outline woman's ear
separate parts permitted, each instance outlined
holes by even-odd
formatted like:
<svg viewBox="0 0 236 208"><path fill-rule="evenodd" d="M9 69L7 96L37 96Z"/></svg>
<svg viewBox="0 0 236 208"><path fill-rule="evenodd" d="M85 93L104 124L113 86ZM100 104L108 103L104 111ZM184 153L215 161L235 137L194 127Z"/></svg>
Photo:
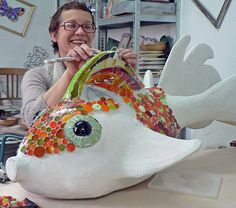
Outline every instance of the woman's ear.
<svg viewBox="0 0 236 208"><path fill-rule="evenodd" d="M57 42L57 32L55 31L56 32L51 32L50 35L51 39L53 42Z"/></svg>

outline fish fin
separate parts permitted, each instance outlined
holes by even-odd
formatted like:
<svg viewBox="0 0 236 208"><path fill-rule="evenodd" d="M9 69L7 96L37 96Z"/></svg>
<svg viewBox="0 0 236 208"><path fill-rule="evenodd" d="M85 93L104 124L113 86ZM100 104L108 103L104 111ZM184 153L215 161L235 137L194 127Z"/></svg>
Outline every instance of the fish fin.
<svg viewBox="0 0 236 208"><path fill-rule="evenodd" d="M154 87L153 76L152 72L150 71L152 70L147 70L145 73L143 80L143 82L145 86L145 88L150 88Z"/></svg>
<svg viewBox="0 0 236 208"><path fill-rule="evenodd" d="M204 64L208 59L213 58L213 51L208 45L204 44L200 44L191 49L190 53L185 57L186 48L190 42L191 38L190 36L185 36L178 40L173 47L165 65L159 81L159 87L165 90L166 93L170 95L185 96L193 95L198 94L208 89L216 83L220 81L221 77L213 66Z"/></svg>
<svg viewBox="0 0 236 208"><path fill-rule="evenodd" d="M92 58L80 69L78 71L73 78L63 98L73 98L79 96L83 93L84 86L88 85L92 85L107 89L114 92L118 95L121 91L132 90L139 90L145 87L144 86L139 76L136 75L136 71L124 61L120 59L117 59L117 54L113 51L105 51L101 52Z"/></svg>

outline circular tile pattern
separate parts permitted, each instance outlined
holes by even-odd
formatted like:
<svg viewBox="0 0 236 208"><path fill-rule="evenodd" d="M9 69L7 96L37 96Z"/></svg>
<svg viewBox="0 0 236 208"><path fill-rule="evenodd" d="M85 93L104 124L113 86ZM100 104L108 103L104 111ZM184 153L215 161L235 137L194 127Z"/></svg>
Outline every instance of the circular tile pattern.
<svg viewBox="0 0 236 208"><path fill-rule="evenodd" d="M102 97L96 101L87 102L78 98L64 100L53 109L49 109L39 116L38 116L33 125L29 130L26 135L20 150L25 154L31 156L35 156L39 158L46 156L44 155L59 154L65 152L72 152L76 150L76 148L84 148L95 144L99 140L101 132L101 127L99 123L92 117L87 115L95 111L100 111L107 112L119 109L119 105L111 98ZM70 130L68 126L72 125L71 123L79 121L77 120L80 119L85 120L91 124L92 128L91 135L79 138L74 134Z"/></svg>
<svg viewBox="0 0 236 208"><path fill-rule="evenodd" d="M65 135L69 140L70 141L78 147L85 148L91 146L95 144L99 141L101 135L102 129L102 128L98 121L94 118L90 116L78 115L79 116L75 116L69 120L66 124L64 129L65 133ZM88 131L88 128L86 130L86 127L92 128L91 129L91 131ZM77 122L81 122L79 126L75 126L79 123ZM82 132L84 132L84 134L81 134L81 131ZM75 132L80 132L79 134ZM75 127L76 129L76 131L75 131Z"/></svg>

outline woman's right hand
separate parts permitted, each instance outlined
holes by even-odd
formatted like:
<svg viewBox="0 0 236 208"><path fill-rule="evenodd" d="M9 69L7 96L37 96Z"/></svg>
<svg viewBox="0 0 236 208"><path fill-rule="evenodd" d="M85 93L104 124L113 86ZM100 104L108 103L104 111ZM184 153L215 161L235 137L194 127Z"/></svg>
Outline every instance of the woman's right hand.
<svg viewBox="0 0 236 208"><path fill-rule="evenodd" d="M73 77L74 75L85 63L87 61L93 56L99 52L99 50L97 49L91 48L87 45L85 44L81 44L83 45L77 46L73 49L72 49L68 52L66 56L71 57L72 57L76 60L72 61L69 61L65 62L68 71L71 75Z"/></svg>

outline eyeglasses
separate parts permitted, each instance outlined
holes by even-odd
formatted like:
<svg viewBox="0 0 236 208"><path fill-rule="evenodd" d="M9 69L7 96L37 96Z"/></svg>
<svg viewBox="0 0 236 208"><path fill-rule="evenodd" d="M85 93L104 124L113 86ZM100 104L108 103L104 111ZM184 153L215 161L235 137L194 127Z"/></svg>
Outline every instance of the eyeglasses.
<svg viewBox="0 0 236 208"><path fill-rule="evenodd" d="M64 29L70 31L74 31L78 30L79 27L82 27L83 31L89 33L94 33L96 31L96 27L92 24L83 24L81 25L75 22L64 22L64 24L59 26L59 27L64 26Z"/></svg>

